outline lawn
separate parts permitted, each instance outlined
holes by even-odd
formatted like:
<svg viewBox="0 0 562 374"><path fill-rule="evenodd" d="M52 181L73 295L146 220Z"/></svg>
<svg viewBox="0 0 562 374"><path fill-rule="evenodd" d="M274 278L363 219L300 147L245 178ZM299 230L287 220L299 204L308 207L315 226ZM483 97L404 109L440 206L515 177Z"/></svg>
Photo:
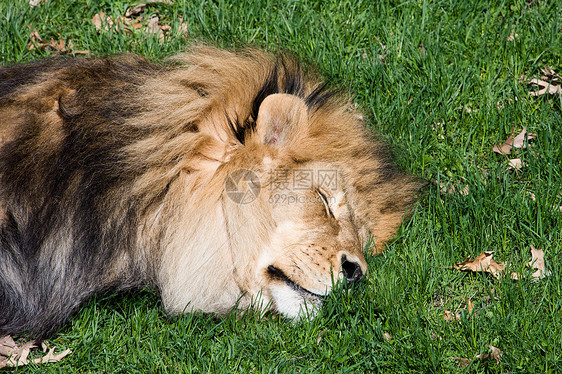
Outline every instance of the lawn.
<svg viewBox="0 0 562 374"><path fill-rule="evenodd" d="M429 182L414 213L382 255L368 258L370 275L360 284L331 295L318 319L294 324L281 318L260 319L255 315L219 317L194 314L171 318L164 313L154 292L148 290L132 295L101 295L87 304L48 343L59 351L69 348L74 352L58 363L18 368L16 372L250 372L512 372L562 372L562 179L562 94L532 96L528 80L540 77L547 66L562 75L562 1L370 1L352 0L177 1L151 4L118 27L110 26L107 18L97 28L91 18L101 13L115 21L140 2L97 0L72 1L48 0L32 8L28 1L0 0L0 64L11 64L59 54L87 56L135 52L157 61L178 52L194 41L203 39L224 47L252 44L271 50L288 49L319 71L334 86L350 91L364 113L368 126L394 149L398 166ZM494 258L507 264L508 271L524 275L520 280L455 270L452 265L486 251L494 251ZM493 146L524 129L537 135L527 146L504 156L493 152ZM525 264L531 259L530 245L543 250L550 276L534 280ZM500 359L472 359L477 355L492 353L490 345L502 351ZM519 158L522 168L508 171L509 160Z"/></svg>

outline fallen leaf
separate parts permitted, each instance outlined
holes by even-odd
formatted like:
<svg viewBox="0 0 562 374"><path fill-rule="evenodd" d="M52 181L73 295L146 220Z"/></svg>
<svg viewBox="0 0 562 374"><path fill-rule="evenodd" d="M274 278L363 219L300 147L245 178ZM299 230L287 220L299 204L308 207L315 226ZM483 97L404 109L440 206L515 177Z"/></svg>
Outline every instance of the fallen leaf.
<svg viewBox="0 0 562 374"><path fill-rule="evenodd" d="M125 13L125 17L129 18L136 15L140 14L144 9L147 5L146 3L142 3L137 5L136 6L127 8L126 12Z"/></svg>
<svg viewBox="0 0 562 374"><path fill-rule="evenodd" d="M455 361L459 367L464 368L471 364L473 360L468 358L458 357L454 357L451 359L455 360Z"/></svg>
<svg viewBox="0 0 562 374"><path fill-rule="evenodd" d="M540 78L535 78L528 81L527 80L527 84L533 86L534 91L530 92L530 95L535 96L539 96L547 94L553 95L562 93L562 78L550 67L546 67L541 69L542 76Z"/></svg>
<svg viewBox="0 0 562 374"><path fill-rule="evenodd" d="M325 329L321 331L320 331L317 338L316 342L317 346L320 342L322 338L322 337L326 331Z"/></svg>
<svg viewBox="0 0 562 374"><path fill-rule="evenodd" d="M391 335L389 333L385 332L383 335L384 339L387 341L391 341L393 339Z"/></svg>
<svg viewBox="0 0 562 374"><path fill-rule="evenodd" d="M505 267L505 262L497 262L492 258L494 251L485 251L473 259L469 256L463 261L454 265L454 268L461 271L484 272L492 274L494 277L499 278Z"/></svg>
<svg viewBox="0 0 562 374"><path fill-rule="evenodd" d="M500 361L502 354L503 354L501 350L491 345L487 346L491 349L491 353L480 354L475 356L475 359L482 360L480 361L485 362L491 360L495 360L498 365Z"/></svg>
<svg viewBox="0 0 562 374"><path fill-rule="evenodd" d="M183 35L184 37L188 37L188 27L187 23L182 21L181 16L180 19L180 24L177 31L178 35Z"/></svg>
<svg viewBox="0 0 562 374"><path fill-rule="evenodd" d="M551 274L549 270L548 272L545 267L544 255L544 251L540 249L536 249L532 244L531 247L531 259L527 265L536 271L532 273L532 278L535 280L541 279Z"/></svg>
<svg viewBox="0 0 562 374"><path fill-rule="evenodd" d="M30 360L29 356L32 349L37 347L35 341L31 341L25 342L20 348L10 336L5 336L0 338L0 368L7 367L12 367L25 366L32 362L37 364L60 361L63 358L72 352L68 349L58 354L54 354L55 347L51 348L47 354L42 357ZM42 344L45 352L46 346Z"/></svg>
<svg viewBox="0 0 562 374"><path fill-rule="evenodd" d="M466 299L467 305L467 310L469 314L472 313L473 308L474 310L474 305L470 298L468 298Z"/></svg>
<svg viewBox="0 0 562 374"><path fill-rule="evenodd" d="M9 356L17 349L17 346L11 336L7 335L8 336L0 337L0 355Z"/></svg>
<svg viewBox="0 0 562 374"><path fill-rule="evenodd" d="M42 3L46 2L48 0L29 0L29 5L33 8L41 4Z"/></svg>
<svg viewBox="0 0 562 374"><path fill-rule="evenodd" d="M513 137L513 132L503 144L498 144L493 147L493 152L501 154L509 154L513 148L522 149L526 148L529 140L534 139L538 136L534 133L527 133L525 127L517 136Z"/></svg>
<svg viewBox="0 0 562 374"><path fill-rule="evenodd" d="M523 129L513 140L513 147L516 148L520 148L524 149L529 140L535 139L538 136L534 133L527 133L526 129L524 127Z"/></svg>
<svg viewBox="0 0 562 374"><path fill-rule="evenodd" d="M448 321L455 321L460 319L460 315L459 313L455 314L455 313L448 311L450 310L445 310L444 313L444 319Z"/></svg>
<svg viewBox="0 0 562 374"><path fill-rule="evenodd" d="M473 362L478 360L483 363L493 360L498 365L500 361L503 354L501 350L489 344L488 346L491 352L477 355L472 359L465 358L459 357L452 357L462 369L469 365Z"/></svg>
<svg viewBox="0 0 562 374"><path fill-rule="evenodd" d="M120 26L123 22L121 18L115 19L111 16L107 16L103 11L99 13L94 15L91 20L94 25L99 32L103 30L108 31L112 30L114 31L118 31Z"/></svg>
<svg viewBox="0 0 562 374"><path fill-rule="evenodd" d="M470 190L468 185L456 185L452 183L439 183L440 192L443 194L455 194L457 193L464 196L468 195L468 194Z"/></svg>
<svg viewBox="0 0 562 374"><path fill-rule="evenodd" d="M164 40L164 33L163 29L159 26L159 17L157 16L152 16L148 21L147 29L148 33L154 34L158 36L160 40Z"/></svg>
<svg viewBox="0 0 562 374"><path fill-rule="evenodd" d="M66 356L72 353L71 349L66 349L66 350L58 354L54 354L54 352L55 348L53 346L46 355L41 358L36 359L32 360L36 363L42 363L57 362L59 361Z"/></svg>
<svg viewBox="0 0 562 374"><path fill-rule="evenodd" d="M516 41L514 40L520 36L512 30L510 35L507 40L510 41Z"/></svg>
<svg viewBox="0 0 562 374"><path fill-rule="evenodd" d="M522 160L518 158L514 159L510 159L509 162L508 166L508 170L513 170L518 171L522 169L523 165Z"/></svg>

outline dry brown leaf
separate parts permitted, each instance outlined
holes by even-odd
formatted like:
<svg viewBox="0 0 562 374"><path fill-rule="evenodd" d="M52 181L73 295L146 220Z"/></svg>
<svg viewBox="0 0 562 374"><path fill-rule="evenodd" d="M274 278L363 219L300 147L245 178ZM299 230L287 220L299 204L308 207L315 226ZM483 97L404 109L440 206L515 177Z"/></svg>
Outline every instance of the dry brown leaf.
<svg viewBox="0 0 562 374"><path fill-rule="evenodd" d="M494 360L498 365L500 361L503 354L501 350L489 344L488 346L491 352L483 354L476 355L473 359L464 358L460 357L452 357L462 369L469 365L473 362L477 360L483 363Z"/></svg>
<svg viewBox="0 0 562 374"><path fill-rule="evenodd" d="M511 42L512 41L516 41L514 40L520 36L512 30L510 35L507 40Z"/></svg>
<svg viewBox="0 0 562 374"><path fill-rule="evenodd" d="M499 278L505 267L505 262L497 262L492 258L494 251L485 251L473 259L469 256L463 261L454 265L454 268L461 271L484 272L492 274L494 277Z"/></svg>
<svg viewBox="0 0 562 374"><path fill-rule="evenodd" d="M459 367L464 368L471 364L473 360L471 359L460 357L453 357L452 359L456 362Z"/></svg>
<svg viewBox="0 0 562 374"><path fill-rule="evenodd" d="M537 271L532 273L531 277L535 282L545 277L550 275L551 273L545 269L544 254L543 250L538 250L531 244L531 254L532 258L526 265ZM522 279L524 275L514 272L510 272L510 278L516 280ZM534 195L532 195L532 199L534 199Z"/></svg>
<svg viewBox="0 0 562 374"><path fill-rule="evenodd" d="M47 2L47 0L29 0L29 4L31 8L33 8L40 5L41 4L45 2Z"/></svg>
<svg viewBox="0 0 562 374"><path fill-rule="evenodd" d="M535 96L539 96L547 94L553 95L562 93L562 78L550 67L546 67L541 70L542 75L539 80L539 78L535 78L528 81L527 84L533 86L534 90L529 95Z"/></svg>
<svg viewBox="0 0 562 374"><path fill-rule="evenodd" d="M325 329L321 331L320 331L317 338L316 342L317 346L320 342L322 338L322 337L326 331Z"/></svg>
<svg viewBox="0 0 562 374"><path fill-rule="evenodd" d="M41 38L37 30L35 28L30 34L30 38L32 42L42 41L41 40Z"/></svg>
<svg viewBox="0 0 562 374"><path fill-rule="evenodd" d="M148 21L147 29L148 33L154 34L158 36L161 41L164 39L164 32L160 25L159 24L159 17L155 16L152 16Z"/></svg>
<svg viewBox="0 0 562 374"><path fill-rule="evenodd" d="M0 355L6 356L10 356L17 348L17 346L11 336L7 335L8 336L0 337Z"/></svg>
<svg viewBox="0 0 562 374"><path fill-rule="evenodd" d="M522 149L526 148L528 141L532 139L535 139L537 135L534 133L527 133L525 127L517 136L513 137L513 132L503 144L498 144L493 147L493 152L501 154L509 154L513 148Z"/></svg>
<svg viewBox="0 0 562 374"><path fill-rule="evenodd" d="M523 165L522 160L518 158L514 159L510 159L509 162L508 166L508 170L513 170L518 171L522 169Z"/></svg>
<svg viewBox="0 0 562 374"><path fill-rule="evenodd" d="M20 348L9 335L0 338L0 368L7 367L15 367L27 365L32 362L37 364L60 361L64 357L72 352L68 349L58 354L54 354L55 347L51 348L45 356L31 360L28 358L32 349L37 347L34 341L25 342ZM45 352L46 346L42 344Z"/></svg>
<svg viewBox="0 0 562 374"><path fill-rule="evenodd" d="M123 22L124 17L116 18L116 19L110 16L108 16L103 12L99 12L101 13L95 14L92 18L92 22L98 31L102 31L103 30L108 31L112 30L114 31L118 31Z"/></svg>
<svg viewBox="0 0 562 374"><path fill-rule="evenodd" d="M129 18L133 16L135 16L141 13L147 5L146 3L142 3L137 5L136 6L127 8L126 12L125 13L125 17Z"/></svg>
<svg viewBox="0 0 562 374"><path fill-rule="evenodd" d="M391 335L389 333L385 332L383 335L384 339L387 341L391 341L393 339Z"/></svg>
<svg viewBox="0 0 562 374"><path fill-rule="evenodd" d="M474 305L470 298L467 298L466 301L467 305L467 309L468 313L472 313L473 308L474 310Z"/></svg>
<svg viewBox="0 0 562 374"><path fill-rule="evenodd" d="M186 22L181 22L181 19L180 17L180 24L177 31L178 35L183 35L184 37L188 37L188 26Z"/></svg>
<svg viewBox="0 0 562 374"><path fill-rule="evenodd" d="M531 92L530 93L531 96L541 96L547 94L553 95L562 93L562 86L553 84L542 80L537 78L529 80L529 84L534 85L539 89Z"/></svg>
<svg viewBox="0 0 562 374"><path fill-rule="evenodd" d="M475 359L481 360L482 362L486 362L492 360L494 360L498 365L500 361L502 354L503 354L501 350L491 345L487 346L491 349L491 353L480 354L475 356Z"/></svg>
<svg viewBox="0 0 562 374"><path fill-rule="evenodd" d="M455 194L457 193L464 196L468 195L468 194L470 190L468 185L456 185L452 183L439 183L440 192L443 194Z"/></svg>
<svg viewBox="0 0 562 374"><path fill-rule="evenodd" d="M53 346L46 355L41 358L35 359L34 358L33 362L38 363L42 363L57 362L59 361L66 356L72 353L71 349L66 349L66 350L58 354L54 354L54 352L55 348Z"/></svg>
<svg viewBox="0 0 562 374"><path fill-rule="evenodd" d="M461 316L459 315L461 314L457 313L456 314L448 310L445 310L444 313L444 319L448 321L454 321L459 320Z"/></svg>
<svg viewBox="0 0 562 374"><path fill-rule="evenodd" d="M549 270L548 272L545 267L544 255L544 251L540 249L536 249L532 244L531 247L531 253L532 259L526 264L537 271L532 273L532 278L535 280L541 279L551 274Z"/></svg>
<svg viewBox="0 0 562 374"><path fill-rule="evenodd" d="M110 26L113 25L113 21L108 17L106 16L104 12L101 12L94 15L91 20L97 30L101 30L103 25L107 32L108 31L109 31Z"/></svg>

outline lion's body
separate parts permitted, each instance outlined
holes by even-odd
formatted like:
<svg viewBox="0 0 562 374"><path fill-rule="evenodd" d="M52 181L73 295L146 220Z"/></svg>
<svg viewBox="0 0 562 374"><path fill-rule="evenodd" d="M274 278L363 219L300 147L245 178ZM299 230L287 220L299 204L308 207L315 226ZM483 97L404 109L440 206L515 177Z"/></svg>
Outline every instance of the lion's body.
<svg viewBox="0 0 562 374"><path fill-rule="evenodd" d="M162 66L131 56L108 59L51 60L0 69L0 334L28 332L40 338L53 333L91 294L147 286L159 289L165 308L172 313L193 310L218 313L262 302L289 316L297 316L304 301L319 305L317 296L330 291L330 272L348 274L367 270L361 251L361 240L372 231L380 251L382 243L394 234L418 185L392 168L367 133L359 117L347 109L347 103L321 88L319 81L305 76L293 59L276 59L252 49L237 54L208 47L197 47ZM326 201L316 180L307 189L286 191L282 196L276 190L282 174L293 176L305 170L317 176L327 170L338 177ZM251 170L254 180L243 180L260 193L249 203L228 196L225 186L236 170Z"/></svg>

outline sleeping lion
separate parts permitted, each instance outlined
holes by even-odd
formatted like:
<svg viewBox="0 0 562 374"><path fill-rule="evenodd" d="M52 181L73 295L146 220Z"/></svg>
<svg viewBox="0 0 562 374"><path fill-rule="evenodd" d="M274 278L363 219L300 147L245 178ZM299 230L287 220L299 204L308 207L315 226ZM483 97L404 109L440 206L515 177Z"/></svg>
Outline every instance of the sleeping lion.
<svg viewBox="0 0 562 374"><path fill-rule="evenodd" d="M83 59L53 59L0 68L0 335L22 333L41 339L54 333L93 294L148 287L158 290L166 311L172 314L193 311L226 314L234 308L271 310L292 319L314 314L338 280L359 281L368 271L363 251L372 234L374 252L380 252L385 242L394 235L419 187L414 178L393 168L381 144L374 140L344 94L331 91L313 74L306 74L296 60L283 54L274 56L252 48L234 52L206 46L197 46L158 65L136 56Z"/></svg>

